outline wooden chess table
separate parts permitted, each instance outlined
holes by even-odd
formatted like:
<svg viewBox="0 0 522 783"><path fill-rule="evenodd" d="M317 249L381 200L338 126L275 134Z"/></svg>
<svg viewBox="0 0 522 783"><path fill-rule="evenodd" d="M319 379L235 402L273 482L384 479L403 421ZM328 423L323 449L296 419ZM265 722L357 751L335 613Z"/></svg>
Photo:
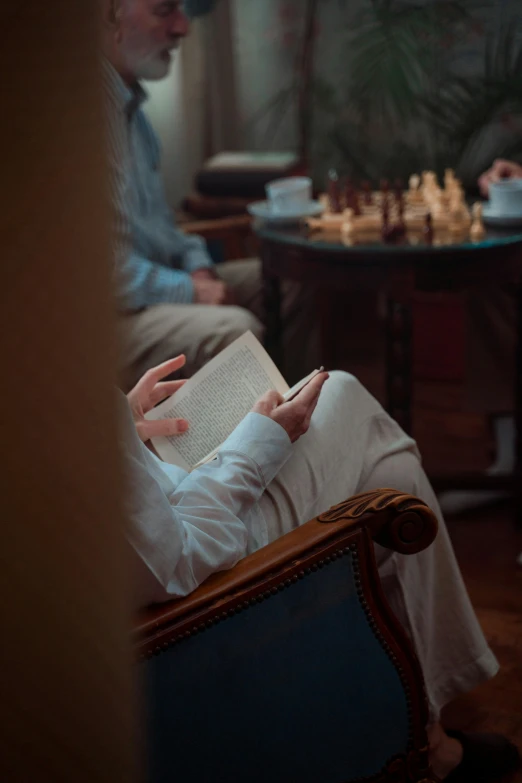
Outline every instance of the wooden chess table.
<svg viewBox="0 0 522 783"><path fill-rule="evenodd" d="M339 232L314 232L305 226L289 228L266 224L255 227L261 248L267 330L266 347L277 363L283 359L281 311L281 281L287 279L308 283L321 294L330 291L383 291L387 294L386 343L386 409L407 433L413 434L412 409L413 392L412 365L412 305L415 293L421 291L459 292L470 289L515 284L518 298L518 346L516 372L517 467L514 475L487 477L483 474L465 474L431 477L436 488L512 488L517 494L517 518L522 524L522 232L487 230L480 242L449 237L438 243L428 242L418 235L402 237L397 243L383 242L379 235L357 242L344 242ZM336 341L325 322L325 313L321 309L322 353L321 362L328 367L336 367Z"/></svg>

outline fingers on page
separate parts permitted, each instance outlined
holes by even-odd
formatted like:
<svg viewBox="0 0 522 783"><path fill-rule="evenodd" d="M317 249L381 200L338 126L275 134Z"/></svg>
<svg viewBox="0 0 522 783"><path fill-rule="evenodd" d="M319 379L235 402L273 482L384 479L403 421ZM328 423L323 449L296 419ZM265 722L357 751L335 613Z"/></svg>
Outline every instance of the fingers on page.
<svg viewBox="0 0 522 783"><path fill-rule="evenodd" d="M177 391L186 383L186 380L181 380L177 381L158 382L151 393L150 399L153 406L173 395Z"/></svg>
<svg viewBox="0 0 522 783"><path fill-rule="evenodd" d="M148 439L155 437L168 437L178 435L186 432L189 428L189 422L183 419L161 419L154 421L149 421L145 422L143 427Z"/></svg>

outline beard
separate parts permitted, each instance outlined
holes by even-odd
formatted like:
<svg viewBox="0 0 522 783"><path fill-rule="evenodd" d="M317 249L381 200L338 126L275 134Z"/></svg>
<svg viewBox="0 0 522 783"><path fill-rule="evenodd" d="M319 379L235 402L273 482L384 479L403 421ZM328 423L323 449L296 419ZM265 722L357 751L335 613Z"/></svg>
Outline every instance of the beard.
<svg viewBox="0 0 522 783"><path fill-rule="evenodd" d="M145 55L130 51L125 52L125 62L127 67L137 80L154 81L163 79L168 75L172 60L172 56L170 50L163 50L149 53Z"/></svg>

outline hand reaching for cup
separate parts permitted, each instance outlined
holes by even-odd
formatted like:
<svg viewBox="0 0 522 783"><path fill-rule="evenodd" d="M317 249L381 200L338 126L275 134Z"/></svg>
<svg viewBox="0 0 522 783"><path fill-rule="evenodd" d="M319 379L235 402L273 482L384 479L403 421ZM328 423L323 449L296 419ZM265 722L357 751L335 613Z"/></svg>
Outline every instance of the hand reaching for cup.
<svg viewBox="0 0 522 783"><path fill-rule="evenodd" d="M169 381L162 381L163 378L167 377L185 365L186 359L185 355L180 355L157 366L148 370L132 390L126 395L131 409L138 435L143 442L148 442L152 437L177 435L187 431L190 423L184 419L161 419L154 421L150 421L145 418L145 414L162 401L176 392L187 381L183 380Z"/></svg>
<svg viewBox="0 0 522 783"><path fill-rule="evenodd" d="M296 442L308 430L313 412L317 404L323 385L329 376L327 372L322 372L317 375L290 401L286 402L280 393L274 391L270 391L263 395L254 406L252 410L273 420L285 429L292 443Z"/></svg>
<svg viewBox="0 0 522 783"><path fill-rule="evenodd" d="M514 162L501 159L497 159L489 170L484 173L479 179L478 183L482 196L489 197L489 188L492 183L496 183L503 179L522 178L522 166Z"/></svg>

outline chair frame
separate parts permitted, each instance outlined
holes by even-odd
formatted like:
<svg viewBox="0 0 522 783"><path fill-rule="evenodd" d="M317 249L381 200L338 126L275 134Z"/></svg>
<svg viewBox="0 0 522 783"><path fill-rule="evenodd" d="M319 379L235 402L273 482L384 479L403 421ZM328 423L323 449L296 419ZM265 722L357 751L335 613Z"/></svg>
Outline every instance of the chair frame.
<svg viewBox="0 0 522 783"><path fill-rule="evenodd" d="M188 597L167 604L150 608L141 614L135 626L134 642L137 659L146 660L197 634L202 634L216 623L226 622L228 618L270 598L310 574L349 554L352 558L357 594L375 638L388 655L400 677L406 698L409 721L408 754L390 759L385 769L365 782L419 783L429 780L427 729L428 707L420 665L409 640L389 606L379 580L372 541L404 555L417 553L431 544L437 533L437 521L432 511L421 500L395 490L383 489L362 494L351 498L242 560L231 570L214 575Z"/></svg>

